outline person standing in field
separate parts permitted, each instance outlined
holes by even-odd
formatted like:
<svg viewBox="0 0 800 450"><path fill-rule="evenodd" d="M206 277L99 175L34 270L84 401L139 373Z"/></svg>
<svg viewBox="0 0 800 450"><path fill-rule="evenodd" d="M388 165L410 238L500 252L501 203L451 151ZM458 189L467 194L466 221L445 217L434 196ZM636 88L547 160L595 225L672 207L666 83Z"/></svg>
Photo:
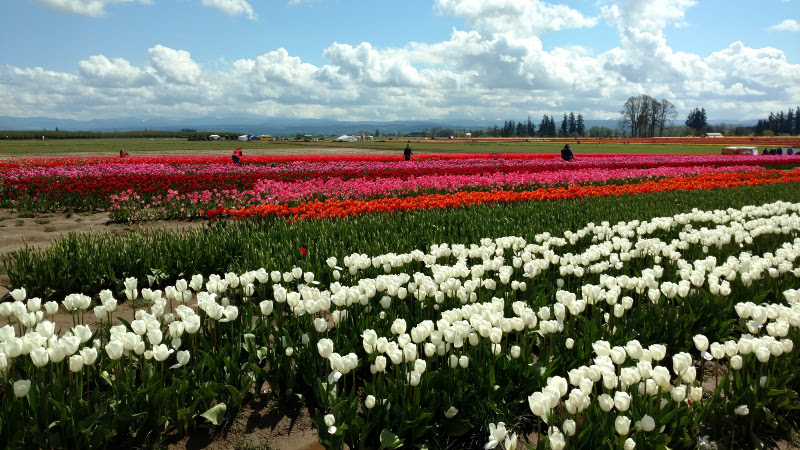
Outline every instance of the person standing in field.
<svg viewBox="0 0 800 450"><path fill-rule="evenodd" d="M408 162L411 158L412 153L410 145L408 143L404 150L404 159Z"/></svg>
<svg viewBox="0 0 800 450"><path fill-rule="evenodd" d="M233 153L232 158L233 162L238 166L242 165L241 164L241 159L243 155L241 148L236 148Z"/></svg>
<svg viewBox="0 0 800 450"><path fill-rule="evenodd" d="M123 150L125 149L121 149L120 152L119 156L120 158L124 158L128 156L128 153Z"/></svg>

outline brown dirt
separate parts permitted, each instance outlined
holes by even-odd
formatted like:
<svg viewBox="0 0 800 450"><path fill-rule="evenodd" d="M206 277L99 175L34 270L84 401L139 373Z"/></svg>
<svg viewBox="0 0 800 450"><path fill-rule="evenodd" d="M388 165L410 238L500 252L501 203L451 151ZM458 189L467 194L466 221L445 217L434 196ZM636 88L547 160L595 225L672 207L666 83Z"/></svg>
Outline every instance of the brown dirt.
<svg viewBox="0 0 800 450"><path fill-rule="evenodd" d="M73 231L84 233L109 233L120 235L135 232L144 227L156 229L180 230L200 227L206 223L200 221L191 222L181 221L155 221L140 225L132 225L108 223L108 216L106 212L94 213L83 212L79 213L46 213L24 214L8 209L0 209L0 255L27 247L47 248L52 243L54 239ZM9 280L0 264L0 299L8 292L7 287Z"/></svg>
<svg viewBox="0 0 800 450"><path fill-rule="evenodd" d="M308 410L298 405L283 405L276 402L257 398L245 405L233 423L229 426L222 429L198 430L186 436L168 435L164 443L167 450L210 449L214 450L231 449L258 449L268 445L270 450L313 450L324 449L319 443Z"/></svg>

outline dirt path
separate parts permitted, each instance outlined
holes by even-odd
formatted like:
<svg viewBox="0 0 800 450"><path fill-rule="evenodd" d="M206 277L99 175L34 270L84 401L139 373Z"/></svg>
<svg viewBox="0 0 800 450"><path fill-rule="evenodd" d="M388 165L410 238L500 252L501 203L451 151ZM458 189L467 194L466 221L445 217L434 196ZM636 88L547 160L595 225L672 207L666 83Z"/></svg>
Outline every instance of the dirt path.
<svg viewBox="0 0 800 450"><path fill-rule="evenodd" d="M109 224L107 213L21 213L7 209L0 209L0 254L23 249L26 245L30 248L35 247L46 248L56 239L71 232L88 233L109 233L120 235L135 232L142 227L161 228L178 231L203 226L205 222L165 221L150 222L144 225ZM0 299L9 291L6 287L9 281L4 269L0 265Z"/></svg>

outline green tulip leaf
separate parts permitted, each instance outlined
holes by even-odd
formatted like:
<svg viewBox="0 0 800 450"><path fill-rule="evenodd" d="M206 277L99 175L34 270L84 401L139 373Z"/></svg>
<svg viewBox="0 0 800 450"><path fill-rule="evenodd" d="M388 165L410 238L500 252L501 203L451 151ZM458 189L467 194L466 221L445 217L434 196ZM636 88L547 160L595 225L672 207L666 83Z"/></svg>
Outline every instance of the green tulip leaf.
<svg viewBox="0 0 800 450"><path fill-rule="evenodd" d="M223 419L226 413L227 408L224 403L220 403L209 409L200 415L210 421L214 425L219 425Z"/></svg>
<svg viewBox="0 0 800 450"><path fill-rule="evenodd" d="M388 429L383 429L380 435L380 441L381 445L379 449L394 449L399 448L403 446L404 441Z"/></svg>

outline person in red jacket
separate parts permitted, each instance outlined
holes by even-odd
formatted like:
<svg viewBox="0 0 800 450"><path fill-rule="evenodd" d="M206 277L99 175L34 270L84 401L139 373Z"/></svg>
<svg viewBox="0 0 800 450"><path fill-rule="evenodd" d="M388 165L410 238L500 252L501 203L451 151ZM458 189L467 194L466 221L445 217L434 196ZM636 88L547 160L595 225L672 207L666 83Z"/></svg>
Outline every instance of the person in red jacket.
<svg viewBox="0 0 800 450"><path fill-rule="evenodd" d="M242 165L241 164L242 152L241 148L236 148L233 153L232 158L233 162L238 166Z"/></svg>

